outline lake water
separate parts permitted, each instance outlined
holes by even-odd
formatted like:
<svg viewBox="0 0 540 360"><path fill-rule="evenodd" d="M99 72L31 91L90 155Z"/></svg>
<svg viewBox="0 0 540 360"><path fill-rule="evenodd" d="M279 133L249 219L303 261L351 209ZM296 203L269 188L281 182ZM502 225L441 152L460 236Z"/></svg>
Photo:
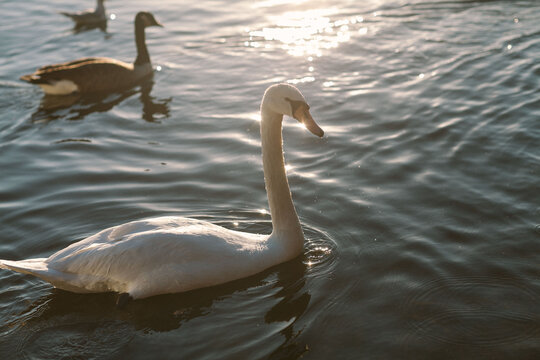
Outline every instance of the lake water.
<svg viewBox="0 0 540 360"><path fill-rule="evenodd" d="M531 359L540 357L540 3L536 1L313 0L106 2L109 20L106 33L96 29L74 34L70 21L56 12L95 6L92 1L2 1L0 29L0 259L44 257L102 229L133 220L166 215L188 216L251 232L271 232L260 154L259 105L266 86L283 81L298 86L309 101L314 117L327 134L320 140L288 118L284 119L284 145L290 185L306 238L304 256L250 278L188 293L159 296L133 302L123 310L116 310L114 294L79 295L57 290L39 279L0 269L0 358L20 359L496 359ZM156 72L153 83L101 98L53 100L43 97L42 91L17 79L40 66L88 56L108 56L128 61L134 60L133 17L138 10L150 10L166 27L147 29L147 42Z"/></svg>

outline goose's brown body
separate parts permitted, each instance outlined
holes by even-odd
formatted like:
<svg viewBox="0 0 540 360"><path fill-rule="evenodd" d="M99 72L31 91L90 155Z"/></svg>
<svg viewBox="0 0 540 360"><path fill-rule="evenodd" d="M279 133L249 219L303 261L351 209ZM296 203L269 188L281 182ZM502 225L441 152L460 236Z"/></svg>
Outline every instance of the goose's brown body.
<svg viewBox="0 0 540 360"><path fill-rule="evenodd" d="M97 23L105 22L107 21L104 4L104 0L97 0L96 8L78 12L74 13L66 12L59 12L63 15L72 19L77 27L88 25L93 25Z"/></svg>
<svg viewBox="0 0 540 360"><path fill-rule="evenodd" d="M97 93L117 90L134 86L142 79L152 74L152 67L150 63L136 66L133 64L124 62L110 58L100 57L102 58L86 58L64 63L45 66L38 69L35 73L22 76L21 79L30 83L40 85L46 93L52 93L54 90L48 88L61 81L67 81L72 82L78 90L70 92L89 93Z"/></svg>
<svg viewBox="0 0 540 360"><path fill-rule="evenodd" d="M106 57L89 57L68 62L44 66L32 74L23 75L20 79L29 83L39 85L46 94L59 95L65 95L73 93L97 93L108 92L131 87L147 77L151 76L153 72L149 54L146 46L144 28L150 26L162 26L155 19L151 13L145 12L139 12L135 18L135 40L137 48L137 57L133 64Z"/></svg>

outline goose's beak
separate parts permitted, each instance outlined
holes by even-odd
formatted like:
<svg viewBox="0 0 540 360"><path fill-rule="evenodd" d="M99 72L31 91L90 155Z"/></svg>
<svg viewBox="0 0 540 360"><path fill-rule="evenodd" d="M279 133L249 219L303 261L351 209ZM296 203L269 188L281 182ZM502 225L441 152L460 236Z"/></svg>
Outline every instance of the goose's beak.
<svg viewBox="0 0 540 360"><path fill-rule="evenodd" d="M319 137L323 137L324 131L320 128L311 115L307 106L299 106L294 113L294 117L304 125L310 132Z"/></svg>

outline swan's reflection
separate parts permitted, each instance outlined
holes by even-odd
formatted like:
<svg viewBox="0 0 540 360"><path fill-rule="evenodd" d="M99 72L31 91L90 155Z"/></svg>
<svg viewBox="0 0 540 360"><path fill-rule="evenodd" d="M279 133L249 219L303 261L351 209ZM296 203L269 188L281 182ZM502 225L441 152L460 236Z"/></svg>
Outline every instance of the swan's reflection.
<svg viewBox="0 0 540 360"><path fill-rule="evenodd" d="M149 78L136 87L128 89L122 92L109 94L88 95L82 96L78 94L58 96L50 95L44 95L38 108L31 117L32 122L47 122L61 118L65 118L69 120L82 120L88 115L97 112L106 112L122 102L126 99L140 93L139 98L142 104L142 117L145 121L152 122L159 121L160 118L166 118L170 117L169 104L173 97L158 99L150 95L154 82L152 78Z"/></svg>
<svg viewBox="0 0 540 360"><path fill-rule="evenodd" d="M295 359L300 357L303 353L307 351L307 345L302 343L297 338L301 331L295 331L294 326L295 322L306 310L311 299L311 295L307 291L303 291L305 284L305 279L306 265L301 261L294 261L285 264L288 268L278 273L279 281L276 285L281 284L287 284L274 296L282 300L274 306L266 313L265 320L266 323L280 322L286 322L290 324L279 332L285 337L284 343L271 354L270 358L291 359Z"/></svg>
<svg viewBox="0 0 540 360"><path fill-rule="evenodd" d="M248 299L240 308L249 308L248 322L252 316L258 319L259 305L254 305L253 297L258 298L263 306L273 298L280 300L265 313L264 320L266 324L283 323L283 328L280 332L284 338L284 342L271 354L279 357L293 355L297 357L306 351L307 346L298 341L299 332L294 329L295 321L307 310L311 297L305 288L306 267L300 259L295 259L260 274L214 287L201 289L185 293L156 296L131 302L122 310L115 309L115 294L77 294L55 289L49 294L32 305L12 323L5 326L10 329L4 332L4 343L26 353L36 351L42 352L53 351L47 355L54 355L55 349L44 349L43 344L53 345L57 348L62 346L64 355L82 350L76 347L69 349L65 343L71 341L77 342L79 338L90 339L98 334L101 339L108 337L107 333L112 332L111 336L123 339L116 344L104 344L104 346L119 346L124 340L129 341L141 331L164 332L177 329L189 321L206 315L213 316L215 304L221 304L228 299L232 299L239 294ZM228 313L226 319L218 317L214 324L217 329L231 327L231 331L235 331L235 325L230 323L231 318ZM203 330L210 336L224 336L210 325ZM273 293L271 298L266 297L268 293Z"/></svg>

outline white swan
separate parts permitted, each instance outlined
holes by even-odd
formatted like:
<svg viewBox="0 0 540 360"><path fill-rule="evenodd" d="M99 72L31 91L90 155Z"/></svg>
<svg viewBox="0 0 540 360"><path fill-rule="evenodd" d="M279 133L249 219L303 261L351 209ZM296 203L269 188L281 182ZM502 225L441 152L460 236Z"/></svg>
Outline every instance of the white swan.
<svg viewBox="0 0 540 360"><path fill-rule="evenodd" d="M285 170L282 145L282 123L283 115L293 116L315 135L322 137L324 133L311 117L307 103L298 89L288 84L276 84L267 89L262 100L261 109L261 123L262 155L265 181L273 227L271 235L261 235L230 230L205 221L179 217L162 217L132 222L107 229L58 251L49 257L16 261L0 260L0 267L36 276L51 283L55 287L74 292L119 292L127 298L138 299L160 294L181 292L219 284L256 274L274 265L293 259L302 253L304 238L300 223L293 204Z"/></svg>

